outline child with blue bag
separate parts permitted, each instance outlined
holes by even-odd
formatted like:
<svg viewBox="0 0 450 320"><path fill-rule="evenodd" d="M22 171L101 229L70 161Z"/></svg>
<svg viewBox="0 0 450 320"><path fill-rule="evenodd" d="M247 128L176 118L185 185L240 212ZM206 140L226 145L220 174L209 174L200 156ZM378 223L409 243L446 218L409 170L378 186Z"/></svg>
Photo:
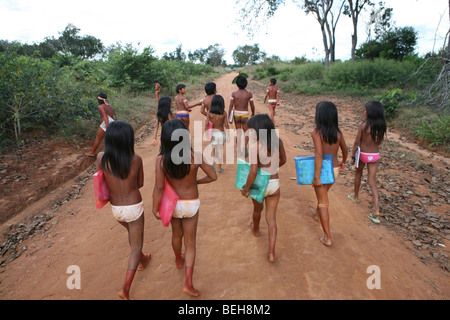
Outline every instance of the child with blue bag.
<svg viewBox="0 0 450 320"><path fill-rule="evenodd" d="M260 191L264 191L264 197L252 196L253 210L251 226L251 230L254 236L258 237L261 214L264 207L264 200L266 205L266 212L265 216L269 231L269 245L268 258L270 262L276 261L275 248L277 236L276 211L280 196L278 169L286 163L286 155L283 143L276 134L275 127L270 117L266 114L258 114L249 119L247 123L250 133L250 157L251 161L250 170L245 185L241 191L242 196L248 197L250 193L250 189L259 175L267 175L271 178L266 180L266 184Z"/></svg>

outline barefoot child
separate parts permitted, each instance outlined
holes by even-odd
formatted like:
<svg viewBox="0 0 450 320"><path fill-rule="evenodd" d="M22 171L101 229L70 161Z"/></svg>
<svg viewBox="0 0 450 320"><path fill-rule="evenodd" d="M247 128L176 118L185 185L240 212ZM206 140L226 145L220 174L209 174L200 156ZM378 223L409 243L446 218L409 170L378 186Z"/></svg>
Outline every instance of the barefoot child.
<svg viewBox="0 0 450 320"><path fill-rule="evenodd" d="M91 157L95 157L95 152L100 144L105 135L106 130L109 124L114 121L114 115L112 106L108 102L106 94L100 93L97 97L99 105L98 109L102 122L98 129L97 136L91 151L84 155Z"/></svg>
<svg viewBox="0 0 450 320"><path fill-rule="evenodd" d="M171 98L169 97L161 97L158 103L158 107L156 123L154 131L154 138L152 143L153 147L157 145L157 137L159 126L160 124L162 128L162 126L165 122L169 120L174 118L171 111Z"/></svg>
<svg viewBox="0 0 450 320"><path fill-rule="evenodd" d="M271 78L273 79L270 79L269 87L268 87L266 95L264 99L264 103L268 102L268 106L269 106L271 120L272 120L275 125L275 108L280 105L279 98L279 89L275 86L277 82L276 78Z"/></svg>
<svg viewBox="0 0 450 320"><path fill-rule="evenodd" d="M380 223L379 216L379 197L376 182L376 173L378 168L380 155L379 154L379 146L382 142L386 133L387 128L385 118L383 105L376 101L366 103L364 112L366 119L359 127L353 148L352 157L352 164L355 164L355 156L357 148L360 147L360 154L358 166L356 169L354 181L354 193L348 196L354 203L359 203L359 191L363 170L366 164L368 168L368 182L371 189L375 208L373 215L371 213L368 217L375 223Z"/></svg>
<svg viewBox="0 0 450 320"><path fill-rule="evenodd" d="M255 105L254 105L252 93L246 90L248 82L246 78L240 75L237 79L236 83L239 89L239 90L233 92L231 98L229 110L228 114L231 114L232 110L235 112L233 117L237 132L237 144L238 156L241 156L243 153L243 149L241 145L241 138L243 133L247 132L247 122L249 117L250 117L248 109L249 103L251 108L252 116L255 115ZM248 143L248 136L245 136L245 147Z"/></svg>
<svg viewBox="0 0 450 320"><path fill-rule="evenodd" d="M203 156L192 151L190 143L189 134L186 127L182 121L177 119L166 121L162 128L161 139L161 151L156 160L155 181L153 193L153 213L157 219L160 219L159 212L159 206L164 188L166 178L179 197L171 222L172 228L172 246L175 256L176 267L180 270L185 262L185 283L182 290L188 294L194 296L199 296L200 292L194 288L192 279L196 253L196 237L200 203L198 189L198 184L209 183L216 180L217 176L212 167L205 162ZM172 141L172 134L177 130L177 134L181 132L186 131L182 136L182 141ZM197 179L197 174L199 167L207 174L204 178ZM182 254L183 237L184 239L184 258ZM183 144L183 149L179 149L179 143ZM177 152L172 153L173 148L177 148ZM187 158L188 162L179 161ZM200 161L194 161L194 157L200 157L195 159Z"/></svg>
<svg viewBox="0 0 450 320"><path fill-rule="evenodd" d="M212 100L210 109L207 114L207 121L205 126L205 130L208 130L208 123L210 122L213 124L211 145L214 146L215 159L214 161L217 165L217 173L221 173L225 170L222 168L223 158L223 153L224 145L226 141L226 137L225 128L229 129L228 119L227 114L225 110L225 103L223 97L220 95L215 95Z"/></svg>
<svg viewBox="0 0 450 320"><path fill-rule="evenodd" d="M152 255L144 255L142 251L143 244L144 222L144 207L140 191L144 181L143 164L141 157L134 154L134 132L132 127L127 123L120 121L110 123L105 136L105 152L98 153L96 165L98 170L103 169L105 178L110 194L110 200L113 217L123 226L128 230L128 238L131 249L126 276L122 289L119 293L119 297L125 300L129 300L129 291L136 271L144 270Z"/></svg>
<svg viewBox="0 0 450 320"><path fill-rule="evenodd" d="M160 97L160 91L162 87L160 83L158 81L154 81L155 89L155 95L156 101L158 104Z"/></svg>
<svg viewBox="0 0 450 320"><path fill-rule="evenodd" d="M312 137L315 149L315 164L314 179L312 185L315 191L318 204L317 209L324 234L320 239L324 245L328 246L332 245L329 222L329 214L328 210L329 206L328 193L333 184L322 184L320 177L320 172L322 167L323 157L324 154L331 154L333 157L333 164L336 179L340 170L344 170L348 152L347 147L343 135L338 126L338 115L336 106L331 102L324 101L317 104L316 108L315 123L316 127L312 132ZM340 147L342 154L342 161L338 163L338 153Z"/></svg>
<svg viewBox="0 0 450 320"><path fill-rule="evenodd" d="M179 84L176 88L177 95L175 99L175 103L177 108L177 118L183 121L187 129L189 130L189 112L191 112L191 108L201 105L201 101L191 106L189 106L188 101L185 97L185 95L187 91L186 86L183 84Z"/></svg>
<svg viewBox="0 0 450 320"><path fill-rule="evenodd" d="M271 174L265 197L266 211L265 216L269 231L269 243L268 258L270 262L274 262L276 258L275 249L277 234L276 211L280 196L278 169L286 163L286 154L282 140L276 136L275 127L268 114L259 114L249 119L248 124L249 130L255 130L252 132L253 138L256 134L256 142L252 140L250 148L251 158L257 159L256 163L251 163L250 171L245 187L240 191L245 197L249 197L249 191L256 177L258 168L262 168L267 174ZM259 236L259 228L261 216L264 204L259 202L252 198L254 208L252 217L251 230L255 236ZM253 143L257 144L254 149ZM256 150L256 157L253 156Z"/></svg>

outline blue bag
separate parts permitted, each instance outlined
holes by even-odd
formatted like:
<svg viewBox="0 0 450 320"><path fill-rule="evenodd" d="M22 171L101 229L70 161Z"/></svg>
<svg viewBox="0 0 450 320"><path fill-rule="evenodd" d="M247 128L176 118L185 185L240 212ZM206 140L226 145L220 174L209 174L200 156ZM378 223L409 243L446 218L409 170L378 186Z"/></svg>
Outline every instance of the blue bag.
<svg viewBox="0 0 450 320"><path fill-rule="evenodd" d="M263 203L264 198L270 178L270 174L262 169L258 168L257 176L249 191L249 195L254 199L260 203ZM242 159L238 159L236 178L235 185L240 191L245 187L250 170L251 165Z"/></svg>
<svg viewBox="0 0 450 320"><path fill-rule="evenodd" d="M315 156L299 156L294 159L295 161L296 172L297 182L298 185L311 185L314 179L315 165ZM335 183L334 169L333 164L333 159L332 155L323 155L323 160L320 177L322 184L331 184Z"/></svg>

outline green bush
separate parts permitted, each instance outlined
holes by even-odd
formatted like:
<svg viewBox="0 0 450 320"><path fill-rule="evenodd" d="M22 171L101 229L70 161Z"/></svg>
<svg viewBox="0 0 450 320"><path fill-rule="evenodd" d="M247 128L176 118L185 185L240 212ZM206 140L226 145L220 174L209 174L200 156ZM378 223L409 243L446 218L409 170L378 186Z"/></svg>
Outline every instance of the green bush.
<svg viewBox="0 0 450 320"><path fill-rule="evenodd" d="M412 94L407 95L403 93L402 89L397 88L397 89L390 90L385 93L381 95L377 96L377 100L384 106L385 114L386 118L391 118L395 116L402 103L406 102L406 101L414 99L414 95Z"/></svg>
<svg viewBox="0 0 450 320"><path fill-rule="evenodd" d="M433 146L446 145L450 144L450 115L442 115L432 120L422 120L420 125L415 132L416 136L422 139L430 142L429 147Z"/></svg>

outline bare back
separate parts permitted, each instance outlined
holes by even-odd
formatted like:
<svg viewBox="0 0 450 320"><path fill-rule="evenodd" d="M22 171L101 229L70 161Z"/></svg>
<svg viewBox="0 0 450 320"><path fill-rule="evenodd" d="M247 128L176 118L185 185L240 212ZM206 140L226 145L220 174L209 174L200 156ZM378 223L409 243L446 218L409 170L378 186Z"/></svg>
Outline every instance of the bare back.
<svg viewBox="0 0 450 320"><path fill-rule="evenodd" d="M110 202L112 205L119 206L131 205L139 203L143 200L142 199L139 189L143 186L144 178L143 165L142 158L136 154L132 159L130 171L127 178L122 179L113 175L104 170L104 175L110 194ZM101 163L104 153L102 152L97 155L97 170L102 170Z"/></svg>
<svg viewBox="0 0 450 320"><path fill-rule="evenodd" d="M232 93L232 100L236 111L248 111L249 104L252 100L253 97L251 93L244 89L242 89L236 91Z"/></svg>
<svg viewBox="0 0 450 320"><path fill-rule="evenodd" d="M213 123L213 129L216 129L220 131L224 131L225 129L223 128L227 127L228 128L227 114L224 110L224 114L220 115L221 114L214 114L210 112L208 112L208 120Z"/></svg>

